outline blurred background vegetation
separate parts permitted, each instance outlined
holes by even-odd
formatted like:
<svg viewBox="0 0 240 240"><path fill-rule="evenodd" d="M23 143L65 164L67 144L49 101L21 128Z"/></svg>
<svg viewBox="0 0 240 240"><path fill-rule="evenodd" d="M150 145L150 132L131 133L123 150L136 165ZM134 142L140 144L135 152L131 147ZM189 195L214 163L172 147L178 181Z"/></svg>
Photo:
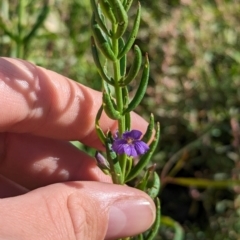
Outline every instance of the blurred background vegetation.
<svg viewBox="0 0 240 240"><path fill-rule="evenodd" d="M141 48L143 52L149 52L151 64L151 73L150 84L145 97L137 112L148 119L149 114L153 113L161 124L161 142L153 161L157 163L158 172L162 179L162 190L160 194L163 214L179 222L185 231L185 239L207 239L211 240L226 239L240 239L240 187L231 185L232 181L240 179L240 137L239 116L240 92L240 0L140 0L143 8L141 28L136 42ZM19 57L57 72L95 89L100 89L100 79L94 66L90 48L90 23L91 9L89 0L51 0L47 1L29 0L0 0L0 56ZM158 239L173 239L174 231L167 227L162 227ZM135 15L135 1L129 14L130 18ZM134 92L136 82L132 84L132 92Z"/></svg>

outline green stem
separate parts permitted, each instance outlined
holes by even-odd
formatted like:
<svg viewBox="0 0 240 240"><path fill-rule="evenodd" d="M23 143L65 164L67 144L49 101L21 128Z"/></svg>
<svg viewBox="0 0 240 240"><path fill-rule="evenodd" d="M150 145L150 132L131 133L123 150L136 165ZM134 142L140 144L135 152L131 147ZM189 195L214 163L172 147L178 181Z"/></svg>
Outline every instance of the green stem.
<svg viewBox="0 0 240 240"><path fill-rule="evenodd" d="M120 72L120 65L119 60L117 60L113 62L114 75L115 87L116 101L117 107L119 112L122 113L123 109L123 103L122 90L120 86L119 85L119 81L121 77ZM118 121L118 128L120 137L125 130L125 124L124 117L121 117ZM115 55L117 56L118 54L119 49L118 46L118 39L114 38L113 38L112 42L113 46L113 50ZM116 25L113 25L113 34L116 30Z"/></svg>
<svg viewBox="0 0 240 240"><path fill-rule="evenodd" d="M122 113L123 111L123 98L122 89L119 85L119 81L121 77L120 70L120 60L117 60L113 62L114 76L115 88L116 100L116 104L119 112ZM122 171L122 175L121 182L123 185L124 183L126 172L126 165L127 161L126 156L125 154L119 156L119 160ZM122 136L126 129L125 124L125 118L123 115L118 121L118 130L119 136ZM117 38L113 37L112 42L113 47L113 51L116 56L118 55L119 47L119 43ZM117 28L117 24L113 24L112 31L114 36Z"/></svg>
<svg viewBox="0 0 240 240"><path fill-rule="evenodd" d="M17 44L17 50L16 55L18 58L22 58L23 56L24 51L23 50L23 20L25 4L25 0L19 0L18 11L18 36L16 44Z"/></svg>

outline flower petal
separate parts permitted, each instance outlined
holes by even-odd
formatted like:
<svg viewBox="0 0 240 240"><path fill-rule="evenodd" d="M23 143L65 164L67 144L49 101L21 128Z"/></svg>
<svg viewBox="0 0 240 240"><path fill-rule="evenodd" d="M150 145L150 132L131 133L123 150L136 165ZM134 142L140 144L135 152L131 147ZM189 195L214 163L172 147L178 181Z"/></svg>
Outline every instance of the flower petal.
<svg viewBox="0 0 240 240"><path fill-rule="evenodd" d="M127 131L123 133L122 136L125 140L126 139L130 137L131 137L131 131Z"/></svg>
<svg viewBox="0 0 240 240"><path fill-rule="evenodd" d="M127 145L126 141L123 139L118 139L120 140L116 140L113 142L112 149L112 150L119 154L121 154L125 153L125 145Z"/></svg>
<svg viewBox="0 0 240 240"><path fill-rule="evenodd" d="M124 146L124 151L126 155L131 156L131 150L132 152L131 147L131 146L127 144Z"/></svg>
<svg viewBox="0 0 240 240"><path fill-rule="evenodd" d="M135 141L134 144L136 150L139 156L140 155L141 155L145 153L149 150L149 146L144 142L139 140L137 141Z"/></svg>
<svg viewBox="0 0 240 240"><path fill-rule="evenodd" d="M131 138L135 140L137 140L141 137L142 133L141 131L137 130L130 130L132 131L128 131L124 133L123 134L123 138Z"/></svg>
<svg viewBox="0 0 240 240"><path fill-rule="evenodd" d="M128 156L137 157L138 155L138 154L134 146L135 145L128 145L127 149L126 147L126 152L125 152Z"/></svg>
<svg viewBox="0 0 240 240"><path fill-rule="evenodd" d="M140 138L142 134L142 132L138 130L132 130L131 133L131 137L134 139L140 139Z"/></svg>

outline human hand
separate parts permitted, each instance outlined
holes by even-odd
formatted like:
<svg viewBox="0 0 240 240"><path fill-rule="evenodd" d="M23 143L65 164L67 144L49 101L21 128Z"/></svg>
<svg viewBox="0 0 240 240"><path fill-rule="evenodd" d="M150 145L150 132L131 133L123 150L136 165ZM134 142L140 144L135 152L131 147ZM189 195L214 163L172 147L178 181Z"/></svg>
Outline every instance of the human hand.
<svg viewBox="0 0 240 240"><path fill-rule="evenodd" d="M5 240L16 239L35 239L68 240L77 239L90 240L115 239L127 236L135 235L148 229L154 221L155 211L154 203L145 193L129 187L111 184L110 178L102 173L97 166L94 159L72 146L68 140L78 140L97 149L103 149L95 133L94 125L95 117L101 103L101 93L76 83L58 74L21 60L5 58L0 58L0 109L1 114L0 123L0 191L1 200L0 205L0 223L1 227L0 238ZM116 123L103 115L100 124L104 130L110 129L113 133L116 129ZM137 115L132 115L133 127L142 131L146 129L147 123Z"/></svg>

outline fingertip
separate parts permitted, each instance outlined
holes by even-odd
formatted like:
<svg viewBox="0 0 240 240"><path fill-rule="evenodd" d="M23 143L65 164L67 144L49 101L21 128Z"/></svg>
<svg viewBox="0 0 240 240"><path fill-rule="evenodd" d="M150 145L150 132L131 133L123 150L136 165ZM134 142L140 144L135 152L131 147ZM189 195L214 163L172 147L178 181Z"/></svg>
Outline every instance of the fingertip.
<svg viewBox="0 0 240 240"><path fill-rule="evenodd" d="M106 240L118 239L118 238L134 236L146 231L151 227L155 218L155 207L150 199L142 196L137 196L139 197L133 198L123 199L119 201L114 202L114 204L110 207L109 216L109 220L108 229L106 235Z"/></svg>

